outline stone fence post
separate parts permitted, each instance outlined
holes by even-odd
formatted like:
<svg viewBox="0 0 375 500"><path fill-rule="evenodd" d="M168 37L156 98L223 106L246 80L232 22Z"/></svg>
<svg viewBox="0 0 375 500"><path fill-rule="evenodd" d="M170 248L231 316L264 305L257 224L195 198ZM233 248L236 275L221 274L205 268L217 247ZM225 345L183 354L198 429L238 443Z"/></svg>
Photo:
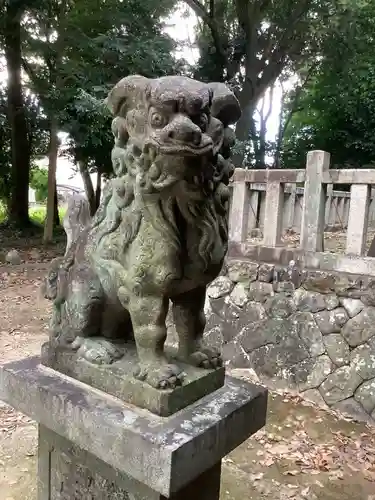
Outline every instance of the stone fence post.
<svg viewBox="0 0 375 500"><path fill-rule="evenodd" d="M229 218L229 240L237 243L241 243L247 240L250 202L251 202L249 185L245 182L241 181L235 181L233 184L231 208Z"/></svg>
<svg viewBox="0 0 375 500"><path fill-rule="evenodd" d="M330 161L330 153L318 150L309 152L307 156L306 173L303 207L301 231L301 249L308 251L323 251L325 216L325 208L327 185L323 183L323 174L329 169Z"/></svg>

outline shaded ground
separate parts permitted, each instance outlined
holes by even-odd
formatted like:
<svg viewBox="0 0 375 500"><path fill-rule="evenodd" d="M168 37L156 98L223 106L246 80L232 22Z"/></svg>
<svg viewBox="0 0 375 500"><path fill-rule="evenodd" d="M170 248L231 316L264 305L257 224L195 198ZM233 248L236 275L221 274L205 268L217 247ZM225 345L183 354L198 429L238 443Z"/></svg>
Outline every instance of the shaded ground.
<svg viewBox="0 0 375 500"><path fill-rule="evenodd" d="M222 491L222 500L272 500L297 499L320 500L375 500L375 430L348 420L339 420L335 415L308 405L299 398L291 395L274 394L270 397L267 427L238 448L224 460ZM39 352L40 345L46 337L50 304L39 296L39 287L43 269L26 272L9 272L3 267L0 274L0 361L5 362ZM36 500L36 425L27 418L0 403L0 500Z"/></svg>

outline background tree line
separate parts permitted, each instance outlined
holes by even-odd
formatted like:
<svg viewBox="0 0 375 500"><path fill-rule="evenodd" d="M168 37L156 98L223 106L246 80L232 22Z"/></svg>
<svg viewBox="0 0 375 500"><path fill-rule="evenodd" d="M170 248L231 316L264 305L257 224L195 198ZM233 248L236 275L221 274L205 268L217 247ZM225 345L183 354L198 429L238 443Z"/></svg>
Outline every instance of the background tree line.
<svg viewBox="0 0 375 500"><path fill-rule="evenodd" d="M100 178L111 175L110 151L112 146L110 118L102 102L109 88L122 77L132 73L140 73L151 77L171 73L180 73L207 81L221 81L229 84L238 97L244 114L236 126L237 142L234 159L237 166L263 168L267 165L292 168L304 165L307 149L321 148L332 152L334 161L341 165L361 165L372 161L374 145L372 129L375 85L371 80L375 69L373 32L375 16L375 0L184 0L107 0L101 3L90 0L0 0L0 110L0 198L7 207L8 223L23 228L30 224L28 212L28 186L46 181L35 165L36 160L48 156L48 200L45 241L52 239L53 224L57 223L56 168L58 154L68 155L82 176L92 212L96 210L100 194ZM194 13L196 19L194 44L199 54L198 60L190 65L174 56L177 43L164 31L165 21L176 8ZM268 140L267 132L276 93L282 98L275 140ZM59 147L59 132L66 132L68 139L64 148ZM93 186L89 173L97 172L98 184Z"/></svg>

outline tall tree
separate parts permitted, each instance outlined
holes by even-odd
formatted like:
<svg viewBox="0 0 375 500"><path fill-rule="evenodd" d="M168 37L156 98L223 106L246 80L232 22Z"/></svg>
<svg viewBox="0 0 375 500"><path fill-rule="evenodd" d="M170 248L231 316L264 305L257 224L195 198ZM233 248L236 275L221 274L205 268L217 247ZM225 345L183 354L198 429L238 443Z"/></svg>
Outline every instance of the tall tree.
<svg viewBox="0 0 375 500"><path fill-rule="evenodd" d="M198 30L198 40L201 50L201 55L198 73L201 77L225 81L231 84L236 91L243 111L242 116L235 128L238 141L246 141L257 133L253 116L257 105L267 88L273 85L286 67L297 68L319 52L322 41L333 26L336 15L346 9L339 0L302 0L298 2L291 0L184 0L190 6L200 19ZM238 154L235 159L237 164L242 163L243 155Z"/></svg>
<svg viewBox="0 0 375 500"><path fill-rule="evenodd" d="M374 34L375 26L375 4L371 2L362 2L357 5L356 18L335 33L325 46L315 72L300 92L297 107L295 103L295 90L291 94L285 112L292 115L286 126L281 152L282 164L291 167L300 165L308 149L324 149L332 154L332 162L338 166L349 166L356 168L375 162L375 99L375 62L374 58L375 42Z"/></svg>
<svg viewBox="0 0 375 500"><path fill-rule="evenodd" d="M26 4L21 0L6 0L1 10L2 16L2 43L4 51L8 76L7 85L7 110L11 136L11 147L12 167L10 181L11 192L8 205L8 221L13 225L20 227L28 226L30 222L28 212L28 184L30 168L30 157L31 153L30 140L24 102L21 76L22 62L21 33L21 24Z"/></svg>
<svg viewBox="0 0 375 500"><path fill-rule="evenodd" d="M65 129L72 135L79 129L80 133L72 139L77 145L75 160L79 162L84 176L89 166L88 158L82 155L82 125L76 123L78 113L81 119L84 112L75 110L75 103L83 91L95 94L95 99L102 99L110 86L120 78L133 72L152 76L170 70L173 60L171 54L173 47L171 40L161 32L160 17L168 12L171 5L171 0L141 2L137 0L125 2L118 0L108 0L104 2L91 2L87 0L41 0L30 13L26 29L28 35L26 39L24 65L34 89L38 94L49 117L50 127L50 147L49 151L50 195L48 199L51 200L58 152L57 133L58 129ZM45 241L52 239L52 201L47 206ZM95 127L98 123L91 122L92 130L86 129L85 134L103 133L103 129L96 131ZM82 102L77 105L82 109Z"/></svg>

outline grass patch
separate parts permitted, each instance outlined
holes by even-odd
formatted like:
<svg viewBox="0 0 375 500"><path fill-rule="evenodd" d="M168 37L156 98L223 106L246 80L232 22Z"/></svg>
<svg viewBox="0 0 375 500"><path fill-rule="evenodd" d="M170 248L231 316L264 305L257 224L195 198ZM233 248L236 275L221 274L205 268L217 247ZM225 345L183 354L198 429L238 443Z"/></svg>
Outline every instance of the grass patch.
<svg viewBox="0 0 375 500"><path fill-rule="evenodd" d="M31 207L29 210L29 215L32 222L38 225L44 225L46 214L46 207ZM6 210L4 206L0 203L0 224L6 222ZM61 222L66 212L66 208L59 208L60 223Z"/></svg>

